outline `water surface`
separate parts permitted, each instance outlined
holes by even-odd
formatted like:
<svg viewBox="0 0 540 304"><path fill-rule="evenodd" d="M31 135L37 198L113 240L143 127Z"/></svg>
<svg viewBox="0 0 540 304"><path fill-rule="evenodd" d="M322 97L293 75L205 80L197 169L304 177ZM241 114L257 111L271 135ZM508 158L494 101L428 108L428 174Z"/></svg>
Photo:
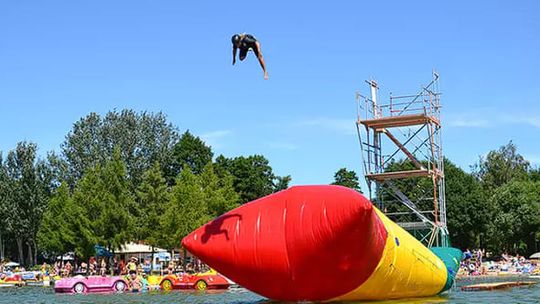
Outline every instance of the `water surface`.
<svg viewBox="0 0 540 304"><path fill-rule="evenodd" d="M26 286L17 288L9 287L0 288L0 303L42 303L46 304L59 303L77 303L81 304L92 303L197 303L247 303L274 304L278 302L270 301L246 290L239 288L226 291L205 292L185 291L135 293L113 294L87 294L83 295L63 294L55 294L52 288ZM453 303L457 304L474 303L504 304L515 303L540 303L540 285L529 286L496 291L462 292L456 287L449 294L435 297L392 301L370 302L370 304L395 303L421 304L440 303ZM508 281L513 279L499 279L481 280L474 279L458 281L458 286L496 280L499 281L503 280ZM352 303L362 303L360 302L348 302Z"/></svg>

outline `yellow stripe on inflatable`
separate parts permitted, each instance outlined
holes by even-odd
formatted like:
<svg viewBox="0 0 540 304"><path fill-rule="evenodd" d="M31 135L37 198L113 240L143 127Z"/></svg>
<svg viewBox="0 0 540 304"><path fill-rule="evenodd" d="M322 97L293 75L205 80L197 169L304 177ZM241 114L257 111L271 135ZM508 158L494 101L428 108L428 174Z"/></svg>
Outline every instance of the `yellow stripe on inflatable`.
<svg viewBox="0 0 540 304"><path fill-rule="evenodd" d="M375 270L365 282L353 291L331 300L336 301L359 300L374 300L429 296L438 294L443 288L447 279L447 271L443 262L435 254L402 228L388 218L375 207L376 212L386 227L388 234L383 256Z"/></svg>

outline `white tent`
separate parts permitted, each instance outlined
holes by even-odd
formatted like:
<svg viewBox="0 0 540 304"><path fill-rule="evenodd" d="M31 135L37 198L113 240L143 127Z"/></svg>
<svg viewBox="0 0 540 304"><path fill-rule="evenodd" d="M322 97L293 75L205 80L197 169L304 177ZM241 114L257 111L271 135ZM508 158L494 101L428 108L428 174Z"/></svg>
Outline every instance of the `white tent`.
<svg viewBox="0 0 540 304"><path fill-rule="evenodd" d="M540 252L537 252L530 256L530 259L540 259Z"/></svg>
<svg viewBox="0 0 540 304"><path fill-rule="evenodd" d="M4 265L7 267L16 267L20 266L20 264L16 262L9 262Z"/></svg>
<svg viewBox="0 0 540 304"><path fill-rule="evenodd" d="M119 250L114 253L119 254L123 254L134 255L139 254L152 253L152 247L148 245L132 243L128 243L121 246ZM155 247L154 248L154 253L162 252L166 252L167 250Z"/></svg>

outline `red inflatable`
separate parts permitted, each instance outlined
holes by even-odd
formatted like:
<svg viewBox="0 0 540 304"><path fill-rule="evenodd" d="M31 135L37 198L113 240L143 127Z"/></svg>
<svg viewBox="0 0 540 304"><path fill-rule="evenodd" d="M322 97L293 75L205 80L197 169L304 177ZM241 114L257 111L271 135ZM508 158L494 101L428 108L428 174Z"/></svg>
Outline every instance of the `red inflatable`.
<svg viewBox="0 0 540 304"><path fill-rule="evenodd" d="M186 237L182 242L183 246L219 272L224 274L237 283L268 298L295 301L304 299L314 301L331 299L347 293L364 283L375 270L383 254L387 237L387 230L371 203L356 191L347 188L335 186L297 186L246 204L219 217L198 229Z"/></svg>

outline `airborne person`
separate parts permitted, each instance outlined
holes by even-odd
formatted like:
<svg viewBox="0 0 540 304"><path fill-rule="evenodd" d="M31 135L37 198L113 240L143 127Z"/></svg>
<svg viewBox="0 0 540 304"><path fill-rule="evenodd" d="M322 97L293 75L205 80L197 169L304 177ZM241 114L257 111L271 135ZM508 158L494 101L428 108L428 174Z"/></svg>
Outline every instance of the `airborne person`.
<svg viewBox="0 0 540 304"><path fill-rule="evenodd" d="M242 61L246 58L248 51L251 50L255 53L262 68L264 73L264 79L267 80L268 78L268 74L266 68L259 41L253 36L249 34L237 34L233 35L231 40L233 45L233 66L236 62L236 55L237 49L240 49L239 59Z"/></svg>

